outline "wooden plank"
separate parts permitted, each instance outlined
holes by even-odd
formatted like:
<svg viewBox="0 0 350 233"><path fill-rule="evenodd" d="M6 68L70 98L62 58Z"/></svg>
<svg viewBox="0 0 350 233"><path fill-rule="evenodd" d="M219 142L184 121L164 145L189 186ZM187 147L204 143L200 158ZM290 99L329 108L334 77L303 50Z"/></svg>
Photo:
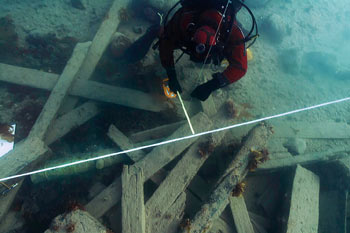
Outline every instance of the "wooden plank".
<svg viewBox="0 0 350 233"><path fill-rule="evenodd" d="M72 57L69 60L58 80L43 108L35 123L30 132L28 137L36 137L43 140L48 130L56 116L66 96L74 81L77 77L77 73L82 63L91 44L91 42L87 42L85 43L79 43L75 46Z"/></svg>
<svg viewBox="0 0 350 233"><path fill-rule="evenodd" d="M250 132L248 136L243 145L235 157L235 158L229 165L223 176L217 186L210 196L209 201L203 205L201 209L196 215L192 221L191 228L191 232L195 233L199 233L204 231L210 229L214 220L218 219L218 218L228 204L231 192L236 185L241 181L242 181L248 172L248 164L250 160L251 149L260 150L264 149L266 147L268 139L271 134L270 128L263 124L255 126ZM183 233L187 233L184 230Z"/></svg>
<svg viewBox="0 0 350 233"><path fill-rule="evenodd" d="M176 199L187 187L200 168L213 151L216 145L210 137L203 137L196 142L192 145L190 147L183 156L182 158L171 171L165 179L147 202L145 206L146 210L147 216L162 215L170 206ZM203 153L202 155L199 153L200 149Z"/></svg>
<svg viewBox="0 0 350 233"><path fill-rule="evenodd" d="M163 138L167 137L172 133L178 128L188 122L184 121L180 121L178 122L173 123L165 125L164 125L150 129L132 134L129 136L130 140L134 142L135 143L147 141L156 139Z"/></svg>
<svg viewBox="0 0 350 233"><path fill-rule="evenodd" d="M174 233L178 232L184 213L186 198L186 193L182 192L175 201L167 210L163 215L155 216L149 217L151 216L147 216L147 232L158 233Z"/></svg>
<svg viewBox="0 0 350 233"><path fill-rule="evenodd" d="M286 196L287 203L290 203L290 205L287 223L283 232L292 233L306 232L311 233L318 233L319 207L319 202L320 182L319 177L310 171L307 170L298 165L295 171L292 187L290 194Z"/></svg>
<svg viewBox="0 0 350 233"><path fill-rule="evenodd" d="M235 225L236 227L237 233L254 233L253 225L252 225L245 202L244 198L243 196L237 197L231 197L233 196L229 197L230 205L230 206L234 220Z"/></svg>
<svg viewBox="0 0 350 233"><path fill-rule="evenodd" d="M72 87L71 94L74 95L78 95L85 98L103 101L103 102L120 104L121 105L149 111L158 112L167 109L167 105L165 101L161 101L144 92L121 87L112 86L94 81L89 81L80 80Z"/></svg>
<svg viewBox="0 0 350 233"><path fill-rule="evenodd" d="M118 129L113 125L110 125L107 135L123 150L125 150L132 149L133 145L133 142L128 138ZM141 150L137 150L139 151L136 151L128 153L128 155L132 161L138 161L144 157L145 155L145 153Z"/></svg>
<svg viewBox="0 0 350 233"><path fill-rule="evenodd" d="M340 148L338 149L334 149L330 151L326 152L320 152L309 154L301 155L290 157L279 159L269 160L259 166L254 173L267 172L273 172L282 169L298 165L298 164L303 165L313 164L314 163L327 162L344 158L348 158L350 156L349 153L349 149L345 148Z"/></svg>
<svg viewBox="0 0 350 233"><path fill-rule="evenodd" d="M41 158L45 158L48 152L49 152L49 148L45 145L43 141L37 138L33 137L32 138L28 138L16 144L15 148L9 152L1 158L0 169L0 178L3 178L17 174L20 171L25 168L29 171L29 165L32 167L36 160L41 160Z"/></svg>
<svg viewBox="0 0 350 233"><path fill-rule="evenodd" d="M110 8L93 39L92 44L84 61L81 67L78 75L79 79L84 80L88 80L93 73L105 50L109 44L120 23L120 12L124 7L125 9L130 2L127 0L114 0ZM68 112L75 108L75 106L78 100L77 98L68 98L64 106L61 110L62 114Z"/></svg>
<svg viewBox="0 0 350 233"><path fill-rule="evenodd" d="M156 147L144 158L137 162L137 165L144 169L144 174L146 181L150 177L160 169L171 161L189 146L199 138L187 138L189 139L179 141ZM192 124L195 131L204 131L209 129L212 124L208 118L205 114L200 112L193 117L191 119ZM169 139L179 138L187 135L191 135L190 129L188 125L183 125L171 135L170 134Z"/></svg>
<svg viewBox="0 0 350 233"><path fill-rule="evenodd" d="M149 94L139 91L127 88L118 87L100 83L93 81L81 80L77 79L73 84L68 94L72 95L98 101L106 102L139 109L158 112L167 109L166 103L152 98ZM59 75L21 67L18 67L0 63L0 81L42 89L47 90L52 90L59 79ZM66 108L65 112L69 112Z"/></svg>
<svg viewBox="0 0 350 233"><path fill-rule="evenodd" d="M188 189L186 191L187 196L186 207L185 211L189 216L190 217L194 217L196 213L196 210L198 210L202 204L203 202L195 195ZM212 227L208 232L209 233L215 233L219 232L224 233L236 233L236 231L221 217L215 220Z"/></svg>
<svg viewBox="0 0 350 233"><path fill-rule="evenodd" d="M87 211L93 216L96 218L100 218L103 215L112 207L120 201L122 192L121 177L117 177L111 184L93 199L88 203L85 206L86 211Z"/></svg>
<svg viewBox="0 0 350 233"><path fill-rule="evenodd" d="M87 122L89 120L99 114L100 110L98 106L95 102L89 101L76 108L55 120L52 127L48 132L46 138L44 139L46 144L49 145L62 137L72 130Z"/></svg>
<svg viewBox="0 0 350 233"><path fill-rule="evenodd" d="M136 165L144 169L144 176L146 180L168 163L174 158L182 152L198 138L193 138L191 139L169 144L154 148L154 149L135 164ZM121 190L120 178L116 178L116 180L97 196L86 205L86 209L94 216L98 218L102 216L103 214L120 200ZM196 129L206 130L211 124L208 118L202 113L200 113L193 117L192 116L193 126ZM172 139L191 134L188 125L183 125L168 138ZM149 163L155 163L153 164L147 164ZM109 201L104 201L106 199Z"/></svg>
<svg viewBox="0 0 350 233"><path fill-rule="evenodd" d="M142 169L136 166L124 166L122 176L122 195L121 199L122 213L122 233L133 233L137 232L141 233L145 233L145 219L144 196L143 186L144 182L144 178Z"/></svg>

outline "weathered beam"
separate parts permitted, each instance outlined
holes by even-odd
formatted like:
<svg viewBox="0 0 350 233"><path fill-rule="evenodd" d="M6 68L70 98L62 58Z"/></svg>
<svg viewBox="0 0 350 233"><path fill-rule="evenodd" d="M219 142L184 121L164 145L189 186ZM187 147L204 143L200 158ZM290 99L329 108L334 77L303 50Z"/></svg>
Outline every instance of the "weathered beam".
<svg viewBox="0 0 350 233"><path fill-rule="evenodd" d="M318 176L311 172L298 165L295 171L291 191L286 197L286 206L289 207L289 212L286 217L287 217L287 224L283 228L282 232L291 233L303 232L316 233L318 232L319 210L319 203L320 181Z"/></svg>
<svg viewBox="0 0 350 233"><path fill-rule="evenodd" d="M284 168L287 168L298 165L306 165L310 164L323 162L327 162L343 158L346 158L350 156L349 154L350 150L345 148L340 148L338 149L334 149L330 151L326 152L320 152L309 154L301 155L290 157L279 159L272 159L267 161L259 166L254 173L267 172L272 172L277 171Z"/></svg>
<svg viewBox="0 0 350 233"><path fill-rule="evenodd" d="M154 148L154 149L140 160L136 162L135 166L136 165L143 168L145 180L149 178L160 169L168 163L182 152L195 141L199 138L190 138L192 139L185 140L178 142L172 143ZM103 214L120 200L121 190L121 182L119 176L116 180L103 191L86 205L86 209L94 216L98 218L102 216ZM194 129L206 130L211 124L208 118L202 113L200 113L195 116L191 118L193 125ZM168 137L172 139L184 136L190 134L190 130L187 124L185 124ZM147 164L149 163L155 163L153 164ZM109 201L105 201L106 198ZM122 146L124 144L119 144ZM118 140L115 142L118 143ZM132 157L131 155L128 156Z"/></svg>
<svg viewBox="0 0 350 233"><path fill-rule="evenodd" d="M190 138L185 140L179 141L156 147L144 158L137 162L137 165L144 169L144 175L146 180L149 178L161 168L167 164L171 161L182 152L199 138ZM193 117L191 119L192 124L195 131L204 131L209 129L212 124L208 118L205 114L200 112ZM184 125L168 137L171 139L182 137L191 134L190 129L188 125Z"/></svg>
<svg viewBox="0 0 350 233"><path fill-rule="evenodd" d="M51 151L49 149L42 140L37 138L33 137L32 138L28 138L16 144L16 147L1 158L0 165L0 178L3 178L14 175L26 167L26 171L30 171L29 167L33 166L35 160L40 160L46 157L47 153Z"/></svg>
<svg viewBox="0 0 350 233"><path fill-rule="evenodd" d="M183 156L182 158L171 171L165 179L147 202L145 206L146 208L146 213L149 218L152 218L152 216L161 215L165 212L176 199L187 187L200 168L213 151L215 146L217 146L221 141L217 141L218 144L214 144L213 139L209 137L203 137L193 144L190 147ZM218 134L223 135L222 132Z"/></svg>
<svg viewBox="0 0 350 233"><path fill-rule="evenodd" d="M78 95L85 98L103 101L103 102L119 104L125 106L140 109L149 111L158 112L167 109L167 103L159 100L144 92L127 88L113 86L93 81L78 80L72 88L71 93L73 95Z"/></svg>
<svg viewBox="0 0 350 233"><path fill-rule="evenodd" d="M145 218L144 197L144 193L143 188L144 180L143 173L142 169L136 166L124 166L122 176L122 195L121 199L122 213L122 233L134 233L136 232L141 233L145 233Z"/></svg>
<svg viewBox="0 0 350 233"><path fill-rule="evenodd" d="M120 14L121 10L126 8L129 3L129 0L114 0L111 6L99 28L93 39L92 44L89 50L84 62L81 67L78 75L80 80L88 80L92 75L105 50L109 44L120 23ZM65 104L61 110L62 113L68 112L75 108L76 103L78 102L78 98L68 98Z"/></svg>
<svg viewBox="0 0 350 233"><path fill-rule="evenodd" d="M130 140L136 143L148 141L156 139L163 138L167 137L172 133L178 128L188 122L184 121L180 121L178 122L173 123L165 125L164 125L143 131L132 134L129 136Z"/></svg>
<svg viewBox="0 0 350 233"><path fill-rule="evenodd" d="M100 218L102 216L112 207L120 201L122 190L121 177L117 177L112 183L94 198L88 203L85 205L85 209L93 216L96 218Z"/></svg>
<svg viewBox="0 0 350 233"><path fill-rule="evenodd" d="M196 212L196 210L200 209L200 207L203 203L204 202L197 197L198 193L197 192L195 196L189 189L186 190L187 198L186 206L185 210L186 214L188 214L190 218L195 216ZM213 225L210 232L214 233L218 232L227 233L236 233L236 232L233 228L233 226L229 225L226 220L221 217L213 221Z"/></svg>
<svg viewBox="0 0 350 233"><path fill-rule="evenodd" d="M195 233L199 233L211 228L213 221L217 219L223 211L228 204L229 200L229 196L236 185L241 181L242 181L248 172L248 164L251 158L251 149L260 150L264 149L266 147L267 141L271 133L270 128L262 124L253 128L249 133L247 138L243 144L241 148L237 154L234 159L228 167L216 188L212 193L207 203L203 205L200 211L196 215L191 223L191 232ZM187 233L184 230L183 233Z"/></svg>
<svg viewBox="0 0 350 233"><path fill-rule="evenodd" d="M55 120L52 126L48 132L46 137L44 140L47 145L49 145L59 139L65 135L73 129L78 127L86 122L98 114L100 110L98 106L95 102L89 101L76 108Z"/></svg>
<svg viewBox="0 0 350 233"><path fill-rule="evenodd" d="M144 110L158 112L167 108L167 104L153 98L148 94L143 92L127 88L118 87L92 81L82 80L78 79L74 83L68 93L72 95L98 101L106 102ZM0 81L47 90L52 90L58 81L60 75L40 71L32 69L14 66L0 63ZM69 112L73 109L66 109L65 112Z"/></svg>
<svg viewBox="0 0 350 233"><path fill-rule="evenodd" d="M235 197L231 197L233 196L229 197L230 205L230 206L234 220L235 225L236 227L237 233L254 233L253 225L252 225L245 202L245 201L243 196Z"/></svg>
<svg viewBox="0 0 350 233"><path fill-rule="evenodd" d="M87 42L85 43L79 43L75 46L72 57L69 60L58 80L43 108L41 112L31 130L28 137L36 137L43 140L48 130L55 118L66 96L74 81L77 77L77 73L80 67L83 62L89 48L92 42Z"/></svg>
<svg viewBox="0 0 350 233"><path fill-rule="evenodd" d="M112 4L104 19L99 28L93 39L92 44L89 50L85 60L81 67L80 71L78 75L80 79L84 79L86 80L90 78L93 73L105 50L109 44L120 23L120 18L121 10L126 8L129 3L129 0L115 0Z"/></svg>
<svg viewBox="0 0 350 233"><path fill-rule="evenodd" d="M147 218L147 232L158 233L174 233L178 232L184 213L186 198L186 193L182 192L174 202L163 215L149 217L148 215Z"/></svg>

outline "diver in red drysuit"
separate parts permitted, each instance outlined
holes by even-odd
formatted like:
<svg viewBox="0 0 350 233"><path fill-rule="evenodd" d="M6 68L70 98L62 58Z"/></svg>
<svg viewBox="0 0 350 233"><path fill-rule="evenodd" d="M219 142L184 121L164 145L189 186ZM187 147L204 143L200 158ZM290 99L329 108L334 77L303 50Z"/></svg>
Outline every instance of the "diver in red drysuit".
<svg viewBox="0 0 350 233"><path fill-rule="evenodd" d="M207 10L200 12L191 9L181 8L174 15L166 26L163 34L160 38L159 45L160 57L162 65L166 70L169 78L169 86L172 92L182 91L181 87L177 79L175 68L173 53L175 49L181 49L185 52L190 55L190 59L195 62L204 62L210 47L211 47L206 63L220 64L225 57L229 63L228 67L221 73L214 73L211 80L196 87L190 95L202 101L207 99L212 92L238 80L244 76L247 70L247 58L244 40L244 36L235 19L227 19L234 20L233 24L222 22L217 35L215 34L220 23L222 16L217 10ZM224 28L227 24L232 25L232 29ZM226 31L230 31L229 35Z"/></svg>

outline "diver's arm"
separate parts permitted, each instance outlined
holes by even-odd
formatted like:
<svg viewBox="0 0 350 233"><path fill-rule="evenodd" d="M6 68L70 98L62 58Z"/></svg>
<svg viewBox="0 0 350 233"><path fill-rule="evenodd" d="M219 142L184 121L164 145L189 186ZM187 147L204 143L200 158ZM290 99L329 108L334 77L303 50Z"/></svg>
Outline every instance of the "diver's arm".
<svg viewBox="0 0 350 233"><path fill-rule="evenodd" d="M166 38L161 38L159 44L159 48L160 58L162 66L166 69L170 67L174 67L174 56L175 44L173 40Z"/></svg>
<svg viewBox="0 0 350 233"><path fill-rule="evenodd" d="M247 70L247 56L246 52L245 45L244 43L240 43L238 42L244 39L244 37L241 31L238 27L234 27L232 31L230 36L229 41L224 50L224 53L229 63L229 66L223 71L222 75L227 78L228 82L231 83L238 81L240 79L246 74Z"/></svg>

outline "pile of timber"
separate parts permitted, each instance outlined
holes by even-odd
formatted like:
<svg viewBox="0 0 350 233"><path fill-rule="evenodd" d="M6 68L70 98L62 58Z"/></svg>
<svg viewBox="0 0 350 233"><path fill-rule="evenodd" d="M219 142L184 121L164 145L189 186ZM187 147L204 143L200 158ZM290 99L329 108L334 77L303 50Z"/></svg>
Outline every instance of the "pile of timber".
<svg viewBox="0 0 350 233"><path fill-rule="evenodd" d="M325 232L345 232L347 191L330 191L326 193L320 193L320 178L310 170L302 167L310 164L337 160L342 162L347 168L348 150L341 148L322 153L314 153L273 159L261 164L252 151L260 152L266 149L272 133L270 127L262 124L249 127L242 127L235 130L235 135L239 140L246 136L238 152L231 155L232 161L212 189L206 188L206 183L197 173L213 152L214 148L221 144L225 136L224 132L171 143L154 148L149 152L139 151L131 152L127 155L135 164L123 167L123 173L85 205L86 210L76 210L55 218L48 232L70 232L105 232L109 231L98 220L121 202L122 233L135 232L181 232L185 233L214 232L233 233L268 232L263 226L264 218L249 211L244 196L233 196L233 191L238 187L252 169L252 163L259 163L254 175L262 175L292 167L289 189L285 197L284 215L280 229L283 232L316 232L321 229ZM118 12L125 7L128 1L115 0L112 5L105 19L92 42L77 44L72 56L62 74L58 75L0 63L0 80L20 85L49 90L51 94L30 133L28 138L17 144L15 149L2 158L0 165L0 178L5 177L35 169L52 155L49 145L65 135L74 128L84 123L99 113L98 101L112 103L129 107L158 112L166 109L167 105L142 92L103 84L88 80L91 76L119 23ZM177 138L191 133L186 121L169 125L127 136L111 124L108 135L118 147L124 150L155 139L153 135L158 135L163 140ZM296 137L304 139L315 138L315 129L317 129L317 138L349 138L349 126L330 123L323 126L297 123L294 127L276 126L274 137L285 138ZM217 113L211 96L206 102L201 103L203 111L191 117L194 129L199 132L208 130L219 125L209 119ZM14 213L8 211L22 183L21 179L18 186L7 195L0 198L0 221L2 231L7 232L16 218ZM144 197L144 183L150 179L158 187L151 196ZM101 168L111 164L123 162L117 156L98 161L96 166ZM175 159L179 160L169 172L163 168ZM89 99L85 104L75 107L79 97ZM326 203L334 203L328 215L324 214L329 209ZM333 137L328 134L336 129L337 134ZM226 207L232 212L228 216L225 212Z"/></svg>

